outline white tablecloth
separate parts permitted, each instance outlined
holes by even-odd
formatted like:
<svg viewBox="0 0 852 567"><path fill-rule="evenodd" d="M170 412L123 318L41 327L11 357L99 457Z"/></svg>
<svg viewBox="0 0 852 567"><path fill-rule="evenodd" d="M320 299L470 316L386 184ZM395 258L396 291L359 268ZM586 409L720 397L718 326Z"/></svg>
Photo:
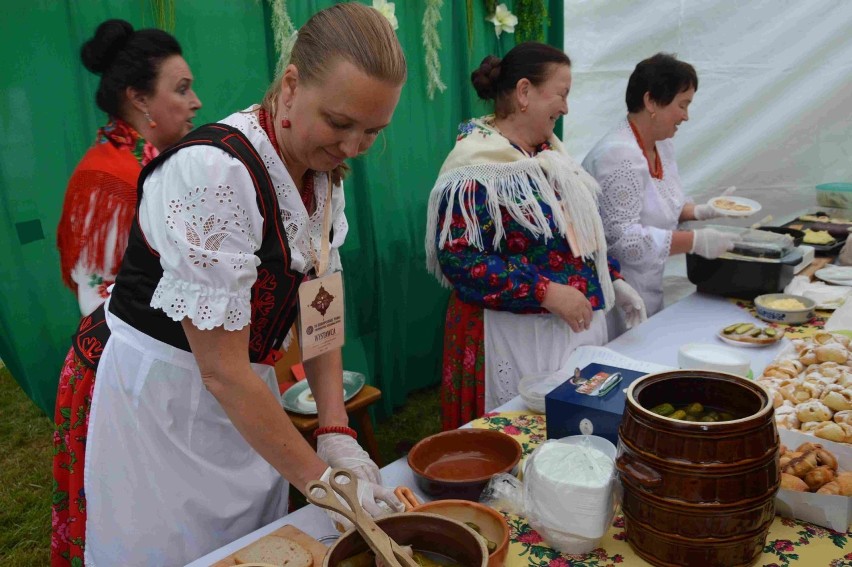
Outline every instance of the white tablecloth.
<svg viewBox="0 0 852 567"><path fill-rule="evenodd" d="M620 354L641 360L676 367L678 349L683 344L691 342L703 342L721 344L715 336L719 329L738 321L746 322L754 319L747 312L726 299L696 292L660 312L641 325L629 331L606 345ZM316 538L337 533L324 511L316 506L308 505L189 564L189 567L207 567L269 533L289 523ZM414 477L404 457L382 468L383 485L392 487L403 485L411 487L423 502L431 499L417 490ZM778 344L761 348L730 347L740 349L751 358L753 372L758 375L783 347L784 340ZM519 397L501 406L495 411L514 411L526 409Z"/></svg>

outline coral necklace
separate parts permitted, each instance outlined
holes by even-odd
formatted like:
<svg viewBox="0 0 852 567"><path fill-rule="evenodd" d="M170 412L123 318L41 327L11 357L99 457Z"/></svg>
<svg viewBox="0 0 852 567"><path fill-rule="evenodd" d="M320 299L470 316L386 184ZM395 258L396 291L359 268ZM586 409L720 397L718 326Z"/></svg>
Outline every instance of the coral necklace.
<svg viewBox="0 0 852 567"><path fill-rule="evenodd" d="M316 205L314 197L314 171L308 168L303 177L302 189L299 194L306 209L310 215L315 211ZM261 107L258 113L259 123L267 135L275 150L282 159L286 167L286 162L283 157L283 154L278 144L270 114L265 109Z"/></svg>

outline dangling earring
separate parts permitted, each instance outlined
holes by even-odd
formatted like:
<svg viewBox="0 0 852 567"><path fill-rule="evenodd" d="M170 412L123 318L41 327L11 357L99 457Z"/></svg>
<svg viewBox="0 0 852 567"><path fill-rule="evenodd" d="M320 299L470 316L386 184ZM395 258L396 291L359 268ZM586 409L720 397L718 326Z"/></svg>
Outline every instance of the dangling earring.
<svg viewBox="0 0 852 567"><path fill-rule="evenodd" d="M153 129L157 127L157 124L152 118L148 111L145 111L144 114L145 117L148 122L149 127Z"/></svg>
<svg viewBox="0 0 852 567"><path fill-rule="evenodd" d="M287 118L283 118L281 121L281 126L286 129L291 127L291 121Z"/></svg>

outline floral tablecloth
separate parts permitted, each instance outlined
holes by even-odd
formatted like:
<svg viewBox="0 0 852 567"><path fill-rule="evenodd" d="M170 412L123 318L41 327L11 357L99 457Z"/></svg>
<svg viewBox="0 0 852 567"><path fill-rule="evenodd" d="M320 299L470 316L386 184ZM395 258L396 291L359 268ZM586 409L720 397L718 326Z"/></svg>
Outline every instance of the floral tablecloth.
<svg viewBox="0 0 852 567"><path fill-rule="evenodd" d="M841 533L800 521L776 517L769 533L763 554L755 564L759 567L785 567L793 564L810 567L852 567L852 532ZM524 518L506 513L511 532L510 547L505 567L538 566L561 567L609 567L617 564L631 566L650 565L635 554L626 541L623 516L617 514L609 531L605 534L601 547L586 555L563 555L546 545L539 534L531 528ZM546 440L546 416L519 412L489 413L472 423L473 427L497 430L512 436L521 444L525 456L532 452L539 444Z"/></svg>
<svg viewBox="0 0 852 567"><path fill-rule="evenodd" d="M832 311L816 310L813 318L804 324L798 325L789 325L781 323L767 323L767 326L785 330L785 336L790 339L799 338L806 338L814 335L815 333L823 328L826 322L832 316ZM737 299L731 299L737 306L745 310L752 316L757 318L756 310L752 301Z"/></svg>

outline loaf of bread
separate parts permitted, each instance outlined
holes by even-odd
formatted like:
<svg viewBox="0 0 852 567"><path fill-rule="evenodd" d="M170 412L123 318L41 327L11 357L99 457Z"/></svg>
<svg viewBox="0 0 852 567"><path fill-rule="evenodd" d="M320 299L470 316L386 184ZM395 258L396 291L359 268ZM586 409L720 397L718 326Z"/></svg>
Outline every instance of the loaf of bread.
<svg viewBox="0 0 852 567"><path fill-rule="evenodd" d="M299 544L289 539L273 535L268 535L234 554L236 564L264 563L289 567L313 567L313 558L310 552Z"/></svg>

